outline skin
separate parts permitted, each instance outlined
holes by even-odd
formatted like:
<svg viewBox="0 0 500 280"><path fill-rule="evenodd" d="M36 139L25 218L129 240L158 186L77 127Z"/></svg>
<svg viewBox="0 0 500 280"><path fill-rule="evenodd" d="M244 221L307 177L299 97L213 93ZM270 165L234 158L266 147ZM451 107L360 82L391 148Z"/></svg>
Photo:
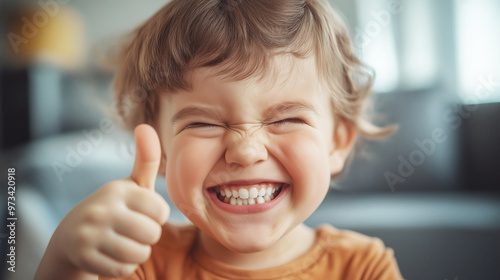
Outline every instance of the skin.
<svg viewBox="0 0 500 280"><path fill-rule="evenodd" d="M233 81L214 75L212 69L197 69L188 74L188 79L192 87L190 91L163 97L160 104L159 131L162 140L164 169L169 195L174 203L202 232L199 243L207 254L228 264L247 269L265 268L285 264L306 252L314 242L314 232L301 223L314 212L326 195L331 175L341 170L351 144L341 146L335 144L333 116L329 96L323 89L318 79L314 57L299 59L288 56L279 56L273 61L281 74L262 79L251 77L242 81ZM234 214L223 211L215 205L208 195L207 188L229 182L247 180L256 178L290 184L289 192L277 206L262 213L250 214ZM298 103L302 106L273 112L269 108L276 108L281 105ZM198 108L178 117L174 117L187 108Z"/></svg>
<svg viewBox="0 0 500 280"><path fill-rule="evenodd" d="M335 123L328 94L321 87L313 58L301 59L279 56L274 62L279 74L262 79L251 77L241 81L233 81L214 76L211 69L196 69L185 76L192 84L192 90L162 97L158 122L158 133L149 125L140 125L135 129L136 145L136 158L130 177L108 183L69 212L55 231L34 279L97 279L97 275L117 277L129 275L150 256L151 248L161 236L161 227L169 217L169 207L163 198L154 191L154 182L159 172L166 177L168 194L174 203L202 232L197 243L206 254L227 264L244 269L259 269L285 264L300 256L310 249L314 241L314 230L303 225L303 221L317 208L326 195L331 175L340 172L356 138L352 129L342 123ZM255 179L284 183L289 185L280 202L263 213L235 214L226 212L217 207L209 196L208 188L225 183ZM195 110L179 115L187 107L202 108L206 113ZM283 104L293 105L277 110Z"/></svg>
<svg viewBox="0 0 500 280"><path fill-rule="evenodd" d="M151 251L151 246L157 242L161 235L161 225L165 223L170 213L170 208L163 198L154 191L154 183L157 175L161 154L159 140L153 128L147 125L140 125L135 129L136 155L133 169L129 177L106 184L71 210L58 226L51 239L37 271L34 279L74 279L83 280L98 279L98 275L110 277L119 277L132 274L138 266L149 258Z"/></svg>

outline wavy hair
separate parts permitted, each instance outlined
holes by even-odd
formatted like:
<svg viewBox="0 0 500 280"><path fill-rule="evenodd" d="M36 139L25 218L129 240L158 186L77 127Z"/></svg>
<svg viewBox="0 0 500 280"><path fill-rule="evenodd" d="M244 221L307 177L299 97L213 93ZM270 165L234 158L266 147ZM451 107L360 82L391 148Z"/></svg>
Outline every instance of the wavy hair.
<svg viewBox="0 0 500 280"><path fill-rule="evenodd" d="M373 81L373 75L369 68L360 61L355 54L348 31L341 17L326 1L320 0L172 0L142 25L132 32L119 53L118 68L114 82L115 101L116 109L126 128L132 128L141 123L146 122L154 125L158 114L158 99L160 94L168 94L189 89L191 85L184 79L186 72L199 67L213 67L217 74L236 80L241 80L254 75L262 77L271 72L270 59L279 54L290 54L299 58L315 55L319 77L329 91L336 116L354 127L359 135L372 139L381 138L388 135L394 131L394 127L380 127L373 125L365 113Z"/></svg>

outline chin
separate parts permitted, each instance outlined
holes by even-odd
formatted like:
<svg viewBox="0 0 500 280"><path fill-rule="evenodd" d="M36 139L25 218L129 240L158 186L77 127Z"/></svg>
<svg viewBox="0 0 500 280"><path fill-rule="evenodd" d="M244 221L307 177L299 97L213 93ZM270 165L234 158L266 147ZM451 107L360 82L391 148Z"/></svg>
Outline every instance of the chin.
<svg viewBox="0 0 500 280"><path fill-rule="evenodd" d="M237 253L254 253L263 251L273 246L276 242L275 238L270 238L269 235L265 235L261 238L256 237L256 234L254 234L249 238L244 238L250 236L242 235L236 235L223 242L219 241L224 246L230 250Z"/></svg>

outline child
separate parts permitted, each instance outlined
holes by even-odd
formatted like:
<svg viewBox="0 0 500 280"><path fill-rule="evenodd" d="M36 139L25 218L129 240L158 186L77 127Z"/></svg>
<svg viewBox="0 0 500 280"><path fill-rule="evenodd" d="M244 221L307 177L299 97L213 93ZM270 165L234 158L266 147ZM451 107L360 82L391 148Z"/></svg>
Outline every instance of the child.
<svg viewBox="0 0 500 280"><path fill-rule="evenodd" d="M387 135L391 130L374 127L364 118L363 113L371 82L353 51L345 26L328 4L319 0L173 0L135 31L132 41L124 48L121 64L115 80L116 98L119 113L128 127L135 128L136 160L130 177L107 184L73 209L56 229L37 272L36 279L106 279L111 276L126 279L402 279L391 249L386 249L380 240L325 225L312 230L302 223L321 203L327 193L331 177L342 171L358 135L375 138ZM165 176L168 193L174 203L193 225L175 226L166 222L170 210L163 198L154 192L154 183L158 172Z"/></svg>

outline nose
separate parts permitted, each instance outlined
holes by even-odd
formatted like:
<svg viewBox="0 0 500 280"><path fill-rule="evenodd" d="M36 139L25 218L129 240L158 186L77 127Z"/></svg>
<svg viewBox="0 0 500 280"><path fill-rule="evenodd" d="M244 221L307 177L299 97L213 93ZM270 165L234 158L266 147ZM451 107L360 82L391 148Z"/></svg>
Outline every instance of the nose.
<svg viewBox="0 0 500 280"><path fill-rule="evenodd" d="M259 133L250 134L244 133L233 133L236 135L231 135L225 154L225 159L228 164L235 164L241 166L249 166L253 164L267 160L268 156L268 152Z"/></svg>

